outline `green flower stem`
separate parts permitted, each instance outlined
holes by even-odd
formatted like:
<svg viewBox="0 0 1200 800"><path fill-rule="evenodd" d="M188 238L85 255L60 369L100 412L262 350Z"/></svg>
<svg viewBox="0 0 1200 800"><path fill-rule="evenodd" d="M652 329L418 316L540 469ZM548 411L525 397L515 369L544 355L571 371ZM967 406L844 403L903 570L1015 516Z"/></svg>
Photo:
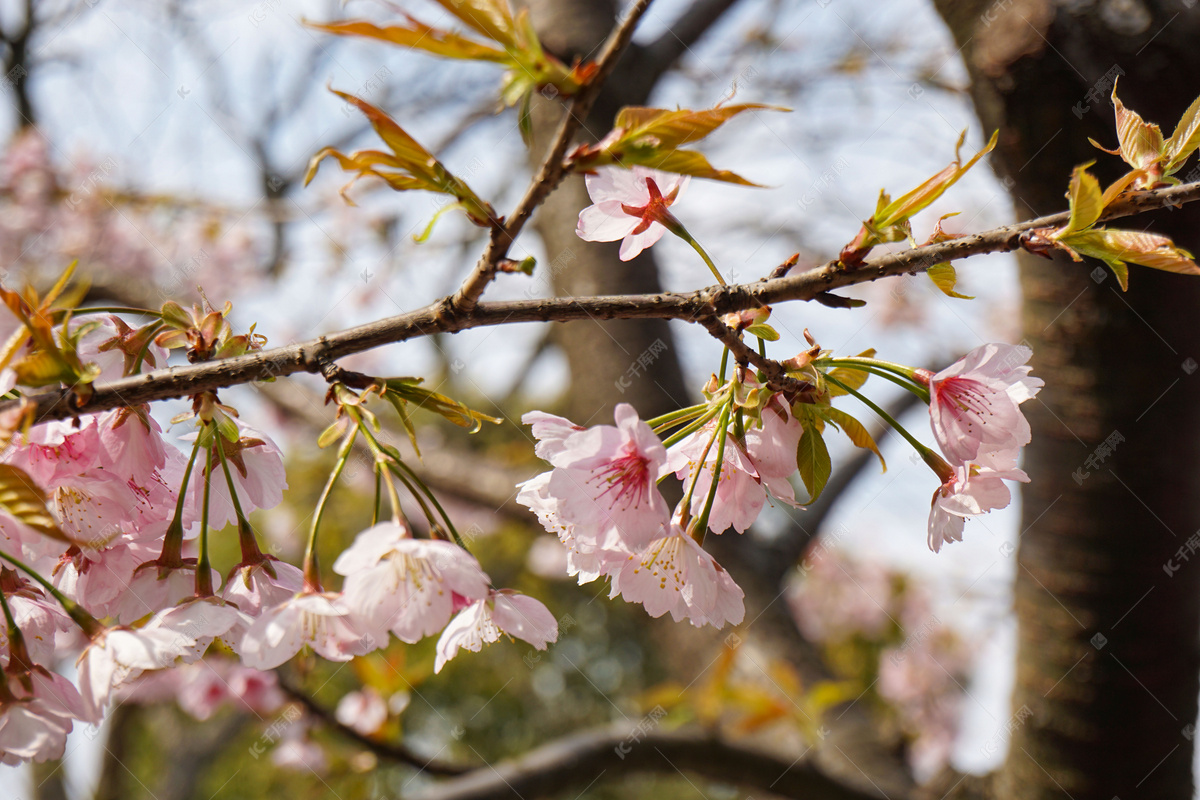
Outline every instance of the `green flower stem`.
<svg viewBox="0 0 1200 800"><path fill-rule="evenodd" d="M35 581L62 606L64 610L83 631L87 636L92 637L104 630L104 625L95 618L80 605L66 596L31 567L14 557L0 550L0 558L6 561L25 573Z"/></svg>
<svg viewBox="0 0 1200 800"><path fill-rule="evenodd" d="M397 467L407 473L410 477L420 488L439 513L456 544L469 552L469 548L461 537L449 516L432 491L407 464L398 459L394 462Z"/></svg>
<svg viewBox="0 0 1200 800"><path fill-rule="evenodd" d="M356 420L358 429L362 431L376 462L376 470L386 487L393 514L393 520L398 524L404 524L404 517L400 502L391 471L385 468L385 464L389 461L390 457L357 412L347 408L348 413Z"/></svg>
<svg viewBox="0 0 1200 800"><path fill-rule="evenodd" d="M719 486L727 437L726 429L729 421L731 403L724 406L718 426L719 437L718 446L712 481L701 516L693 522L691 534L698 544L702 545L706 533L711 512ZM697 480L698 478L701 470L697 470Z"/></svg>
<svg viewBox="0 0 1200 800"><path fill-rule="evenodd" d="M382 502L382 479L378 470L375 471L375 487L371 526L373 527L378 524L380 510Z"/></svg>
<svg viewBox="0 0 1200 800"><path fill-rule="evenodd" d="M708 411L702 416L698 418L687 426L677 431L670 436L663 440L664 447L669 447L675 444L701 428L714 418L716 417L719 412L720 406L715 407L710 407Z"/></svg>
<svg viewBox="0 0 1200 800"><path fill-rule="evenodd" d="M184 472L178 494L174 516L165 533L164 542L158 561L163 566L178 567L182 562L182 546L183 538L182 515L187 496L186 492L198 453L203 435L203 431L198 431L195 442Z"/></svg>
<svg viewBox="0 0 1200 800"><path fill-rule="evenodd" d="M394 460L389 459L384 465L404 487L418 504L431 528L441 524L415 483L402 471L398 467Z"/></svg>
<svg viewBox="0 0 1200 800"><path fill-rule="evenodd" d="M837 367L865 372L890 381L919 397L928 404L930 399L928 389L915 381L913 375L914 369L872 359L860 358L824 359L814 362L814 366L823 367Z"/></svg>
<svg viewBox="0 0 1200 800"><path fill-rule="evenodd" d="M903 437L922 457L932 468L931 458L942 460L938 454L918 440L880 406L856 390L827 374L825 378L859 400L870 408ZM938 472L938 468L934 468L934 472ZM939 477L945 477L939 473Z"/></svg>
<svg viewBox="0 0 1200 800"><path fill-rule="evenodd" d="M101 313L116 314L131 314L161 318L161 312L143 308L115 306L105 306L93 307L89 306L76 308L72 310L75 315L97 314Z"/></svg>
<svg viewBox="0 0 1200 800"><path fill-rule="evenodd" d="M697 463L697 469L688 485L687 491L680 507L683 513L688 514L698 479L714 442L718 436L724 437L725 431L718 425L709 439ZM720 408L721 419L727 422L728 418L727 412L731 399L725 402Z"/></svg>
<svg viewBox="0 0 1200 800"><path fill-rule="evenodd" d="M339 448L334 468L319 498L315 509L304 556L303 569L306 589L315 592L321 591L321 587L316 546L319 527L324 511L333 488L347 461L360 427L356 425L348 430Z"/></svg>
<svg viewBox="0 0 1200 800"><path fill-rule="evenodd" d="M707 404L698 404L689 407L678 409L646 421L649 426L653 429L666 428L677 422L693 419L704 411L708 407Z"/></svg>
<svg viewBox="0 0 1200 800"><path fill-rule="evenodd" d="M4 592L0 590L0 608L2 608L4 617L6 624L9 643L10 658L18 652L24 653L26 652L23 635L12 614L10 609ZM5 672L1 668L0 673Z"/></svg>
<svg viewBox="0 0 1200 800"><path fill-rule="evenodd" d="M199 542L199 553L197 565L195 584L195 596L200 597L211 597L213 593L208 544L211 479L213 464L213 448L223 446L218 442L214 442L214 446L207 447L206 467L203 479L203 501ZM214 438L221 436L213 425Z"/></svg>
<svg viewBox="0 0 1200 800"><path fill-rule="evenodd" d="M238 524L239 536L239 544L243 563L256 563L262 561L264 557L259 547L253 530L241 506L229 466L227 458L224 453L224 446L216 448L229 491Z"/></svg>
<svg viewBox="0 0 1200 800"><path fill-rule="evenodd" d="M681 224L676 227L668 226L669 230L690 245L701 257L721 286L727 286L726 282L707 253Z"/></svg>

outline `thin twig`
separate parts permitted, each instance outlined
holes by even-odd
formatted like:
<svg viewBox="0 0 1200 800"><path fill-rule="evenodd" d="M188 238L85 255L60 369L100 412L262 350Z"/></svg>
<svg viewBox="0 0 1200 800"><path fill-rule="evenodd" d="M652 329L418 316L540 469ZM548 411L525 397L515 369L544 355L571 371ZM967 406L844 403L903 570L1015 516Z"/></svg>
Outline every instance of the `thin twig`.
<svg viewBox="0 0 1200 800"><path fill-rule="evenodd" d="M414 753L402 744L385 742L364 735L337 720L335 715L321 705L311 696L286 682L277 670L279 688L289 697L302 705L311 715L320 719L322 723L382 758L410 765L433 775L446 777L460 775L472 771L473 767L450 764L422 757Z"/></svg>

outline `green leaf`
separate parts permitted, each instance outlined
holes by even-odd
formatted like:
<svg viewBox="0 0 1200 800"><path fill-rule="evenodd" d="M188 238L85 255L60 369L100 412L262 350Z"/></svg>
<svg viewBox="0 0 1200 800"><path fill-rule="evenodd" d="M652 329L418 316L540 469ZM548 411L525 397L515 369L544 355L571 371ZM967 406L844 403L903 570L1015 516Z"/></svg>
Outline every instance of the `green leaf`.
<svg viewBox="0 0 1200 800"><path fill-rule="evenodd" d="M859 420L848 413L830 405L824 412L828 420L839 427L847 436L854 445L860 448L867 449L874 453L880 460L882 471L886 472L887 468L886 463L874 439L866 428Z"/></svg>
<svg viewBox="0 0 1200 800"><path fill-rule="evenodd" d="M613 127L626 130L621 139L635 144L647 139L652 139L655 146L665 149L675 149L682 145L704 138L733 117L747 110L764 110L791 111L783 107L752 103L719 106L699 111L684 109L673 110L631 106L621 108L616 117Z"/></svg>
<svg viewBox="0 0 1200 800"><path fill-rule="evenodd" d="M405 47L422 50L436 56L457 59L487 61L505 64L513 64L513 58L503 50L491 47L449 31L437 29L408 16L406 25L394 25L380 26L365 20L352 20L329 23L305 23L308 27L335 35L371 38Z"/></svg>
<svg viewBox="0 0 1200 800"><path fill-rule="evenodd" d="M750 334L758 337L766 341L776 341L780 339L780 335L769 324L763 323L760 323L749 326L746 330Z"/></svg>
<svg viewBox="0 0 1200 800"><path fill-rule="evenodd" d="M390 150L391 154L376 150L365 150L346 155L332 148L324 148L311 159L303 181L306 187L315 175L322 161L329 157L335 158L343 169L349 172L357 172L358 176L343 188L343 197L352 203L344 193L357 179L369 175L381 178L397 191L421 189L448 195L457 199L471 221L486 228L495 216L490 205L484 201L463 181L452 174L429 152L380 109L361 99L337 90L331 91L361 111ZM381 167L396 171L382 171Z"/></svg>
<svg viewBox="0 0 1200 800"><path fill-rule="evenodd" d="M472 434L480 430L483 422L500 423L501 419L474 410L462 403L437 392L425 389L419 386L420 379L406 378L386 379L387 393L420 407L438 414L457 425L469 429Z"/></svg>
<svg viewBox="0 0 1200 800"><path fill-rule="evenodd" d="M876 212L872 219L873 224L881 228L887 228L911 217L928 206L938 198L978 162L981 158L995 147L998 137L998 131L994 132L986 145L964 164L961 161L959 151L965 139L966 131L962 132L956 145L954 161L942 170L915 188Z"/></svg>
<svg viewBox="0 0 1200 800"><path fill-rule="evenodd" d="M1164 173L1170 175L1177 171L1190 156L1200 145L1200 97L1198 97L1184 113L1171 136L1164 143L1164 154L1167 158Z"/></svg>
<svg viewBox="0 0 1200 800"><path fill-rule="evenodd" d="M1160 162L1164 149L1164 142L1159 125L1146 123L1140 115L1126 108L1116 95L1117 85L1114 81L1112 97L1114 107L1120 156L1135 169L1145 169Z"/></svg>
<svg viewBox="0 0 1200 800"><path fill-rule="evenodd" d="M789 111L785 108L753 103L746 103L701 110L678 109L674 110L632 106L623 108L618 112L612 132L595 145L582 145L571 154L572 170L586 172L608 164L628 167L639 165L667 172L694 176L749 186L758 186L732 172L715 169L701 153L677 148L707 136L734 116L751 109Z"/></svg>
<svg viewBox="0 0 1200 800"><path fill-rule="evenodd" d="M620 161L621 166L641 165L665 172L694 176L734 184L761 188L761 185L750 181L731 171L715 169L701 152L686 150L675 150L664 152L653 149L646 151L633 151L625 154Z"/></svg>
<svg viewBox="0 0 1200 800"><path fill-rule="evenodd" d="M1074 168L1068 192L1070 211L1069 221L1062 233L1067 234L1089 228L1098 220L1103 210L1103 196L1100 190L1098 181L1086 170L1094 161Z"/></svg>
<svg viewBox="0 0 1200 800"><path fill-rule="evenodd" d="M864 370L841 367L830 370L829 375L842 384L856 391L864 385L868 378L870 373ZM848 395L848 391L839 386L827 384L829 397ZM872 347L855 356L859 358L873 358L876 354L876 350Z"/></svg>
<svg viewBox="0 0 1200 800"><path fill-rule="evenodd" d="M813 427L806 426L797 446L797 463L801 478L810 496L808 503L816 502L831 475L832 466L828 449L820 433Z"/></svg>
<svg viewBox="0 0 1200 800"><path fill-rule="evenodd" d="M944 262L931 267L925 271L936 287L949 297L961 299L974 299L974 297L965 295L955 291L957 277L955 269L950 262Z"/></svg>
<svg viewBox="0 0 1200 800"><path fill-rule="evenodd" d="M1081 254L1102 260L1114 271L1123 290L1127 290L1128 280L1127 262L1177 274L1200 275L1200 268L1194 262L1189 252L1176 246L1170 238L1162 235L1139 231L1116 230L1101 228L1074 233L1061 238L1060 242Z"/></svg>
<svg viewBox="0 0 1200 800"><path fill-rule="evenodd" d="M17 467L7 464L0 464L0 509L29 528L57 540L69 542L69 537L61 530L47 506L46 497L42 490L27 473Z"/></svg>

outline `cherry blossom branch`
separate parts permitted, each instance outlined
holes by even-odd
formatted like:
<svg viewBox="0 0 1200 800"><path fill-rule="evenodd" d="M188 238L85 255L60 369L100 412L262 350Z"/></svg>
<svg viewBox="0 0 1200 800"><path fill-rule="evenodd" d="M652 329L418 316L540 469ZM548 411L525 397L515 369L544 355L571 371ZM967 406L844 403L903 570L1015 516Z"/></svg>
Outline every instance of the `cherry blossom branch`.
<svg viewBox="0 0 1200 800"><path fill-rule="evenodd" d="M513 323L644 318L678 319L693 322L712 320L725 313L787 301L809 300L832 290L904 274L915 274L939 263L989 253L1019 250L1024 231L1065 224L1069 215L1065 212L946 241L875 256L850 270L836 260L798 274L763 279L749 284L707 287L693 292L576 297L478 303L470 313L458 309L445 298L425 307L307 341L227 359L159 370L97 385L89 399L81 400L71 388L45 391L0 403L0 414L13 411L21 401L33 404L33 419L39 422L172 398L304 372L320 374L334 360L385 345L425 336ZM1102 219L1121 218L1149 210L1174 207L1200 199L1200 181L1136 194L1109 207ZM754 353L745 359L767 371Z"/></svg>
<svg viewBox="0 0 1200 800"><path fill-rule="evenodd" d="M586 119L605 81L612 72L622 53L629 44L639 21L653 0L637 0L617 27L612 31L602 47L595 74L570 102L555 133L552 144L523 197L507 219L493 226L487 247L476 266L455 294L444 300L448 311L471 313L488 285L495 277L512 244L534 211L558 185L566 174L567 166L564 159L575 135Z"/></svg>
<svg viewBox="0 0 1200 800"><path fill-rule="evenodd" d="M385 742L364 735L337 720L334 714L322 706L311 696L290 684L276 671L279 687L284 694L304 707L309 714L319 719L323 724L382 758L412 766L436 776L455 776L470 772L473 767L450 764L422 757L414 753L402 744Z"/></svg>
<svg viewBox="0 0 1200 800"><path fill-rule="evenodd" d="M754 788L777 796L809 800L876 800L878 796L836 781L807 761L787 759L723 739L706 731L646 731L647 725L622 724L577 733L549 742L515 759L480 768L430 787L426 791L409 794L409 800L501 800L561 795L570 797L604 777L614 778L632 771L677 774L685 770L713 780Z"/></svg>

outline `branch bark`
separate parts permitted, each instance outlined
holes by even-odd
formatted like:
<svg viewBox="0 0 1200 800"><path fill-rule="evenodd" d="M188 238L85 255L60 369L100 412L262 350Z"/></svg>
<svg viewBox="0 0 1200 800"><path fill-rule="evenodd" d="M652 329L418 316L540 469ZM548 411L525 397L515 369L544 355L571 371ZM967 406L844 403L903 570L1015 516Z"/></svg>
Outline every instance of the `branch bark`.
<svg viewBox="0 0 1200 800"><path fill-rule="evenodd" d="M1069 216L1065 212L951 240L869 258L861 265L850 270L836 261L796 275L724 287L710 287L688 293L636 294L479 303L470 314L454 310L443 300L411 312L380 320L305 342L213 362L163 369L98 385L88 399L82 401L73 388L47 391L0 403L0 415L11 411L23 402L32 404L34 421L40 422L177 397L304 372L319 373L327 363L351 354L439 332L451 333L472 328L521 322L655 318L698 322L724 313L793 300L810 300L823 292L903 274L915 274L939 263L985 253L1014 251L1021 247L1021 234L1028 229L1064 224ZM1111 207L1102 219L1122 217L1153 209L1174 207L1200 199L1200 181L1138 194Z"/></svg>
<svg viewBox="0 0 1200 800"><path fill-rule="evenodd" d="M623 724L574 734L546 744L516 759L484 767L410 795L408 800L530 800L534 798L575 793L603 779L632 771L677 774L687 771L711 779L799 800L879 800L877 795L864 793L839 783L805 761L788 761L702 731L683 731L639 733L638 727Z"/></svg>

